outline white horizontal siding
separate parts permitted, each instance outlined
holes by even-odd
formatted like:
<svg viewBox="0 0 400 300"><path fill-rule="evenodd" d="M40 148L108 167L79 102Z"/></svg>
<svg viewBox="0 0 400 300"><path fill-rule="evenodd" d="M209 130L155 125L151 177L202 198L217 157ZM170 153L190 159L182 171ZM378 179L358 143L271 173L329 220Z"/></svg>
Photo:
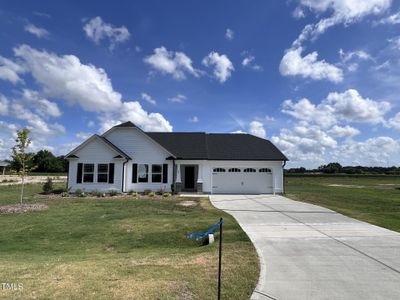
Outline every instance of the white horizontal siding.
<svg viewBox="0 0 400 300"><path fill-rule="evenodd" d="M113 158L118 154L103 142L97 139L94 139L74 154L80 158L76 159L70 159L69 164L68 187L72 192L78 189L89 192L92 191L105 191L113 189L120 191L122 190L122 170L123 160ZM94 183L77 183L77 167L78 163L91 163L95 164ZM114 163L114 184L102 183L97 183L97 165L102 163Z"/></svg>

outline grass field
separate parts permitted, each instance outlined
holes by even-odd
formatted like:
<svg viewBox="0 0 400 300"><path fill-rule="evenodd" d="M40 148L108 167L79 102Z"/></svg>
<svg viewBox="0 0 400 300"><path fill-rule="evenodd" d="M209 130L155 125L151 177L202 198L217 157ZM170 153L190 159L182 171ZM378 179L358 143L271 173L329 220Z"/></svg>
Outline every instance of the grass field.
<svg viewBox="0 0 400 300"><path fill-rule="evenodd" d="M218 243L208 246L201 246L196 242L187 239L185 235L191 232L204 230L217 222L221 216L225 218L224 231L223 282L222 287L223 299L248 299L257 283L259 271L258 258L254 248L246 235L232 217L212 207L206 198L196 200L199 205L189 208L180 206L179 202L186 199L155 200L113 199L102 198L96 199L80 198L76 199L36 200L49 205L49 210L12 215L0 215L0 283L9 282L23 285L23 291L0 290L0 298L5 299L202 299L216 299ZM0 191L0 205L18 203L19 186L1 186ZM26 189L26 202L31 203L37 201L31 196L40 191L40 185L28 185Z"/></svg>
<svg viewBox="0 0 400 300"><path fill-rule="evenodd" d="M379 176L375 177L369 176L367 177L359 176L285 176L286 192L286 196L292 199L323 206L348 216L377 225L400 232L400 177Z"/></svg>

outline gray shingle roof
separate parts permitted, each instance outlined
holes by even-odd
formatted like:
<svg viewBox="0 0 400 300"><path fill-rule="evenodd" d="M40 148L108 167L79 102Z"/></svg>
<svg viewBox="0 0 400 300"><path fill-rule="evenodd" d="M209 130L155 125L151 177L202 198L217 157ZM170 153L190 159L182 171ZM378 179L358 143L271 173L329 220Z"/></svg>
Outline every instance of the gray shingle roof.
<svg viewBox="0 0 400 300"><path fill-rule="evenodd" d="M268 160L287 161L286 156L274 145L269 141L252 135L246 134L207 133L201 132L146 132L146 134L165 148L179 159L196 159L219 160Z"/></svg>

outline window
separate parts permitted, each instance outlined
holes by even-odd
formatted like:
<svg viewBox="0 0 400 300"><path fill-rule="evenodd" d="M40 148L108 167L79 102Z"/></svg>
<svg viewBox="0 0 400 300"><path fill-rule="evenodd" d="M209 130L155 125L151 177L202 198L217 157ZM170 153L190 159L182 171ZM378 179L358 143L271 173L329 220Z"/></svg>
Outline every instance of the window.
<svg viewBox="0 0 400 300"><path fill-rule="evenodd" d="M258 170L260 171L259 172L267 173L271 173L271 169L267 168L262 168Z"/></svg>
<svg viewBox="0 0 400 300"><path fill-rule="evenodd" d="M97 169L97 182L100 183L107 183L108 181L108 164L98 164Z"/></svg>
<svg viewBox="0 0 400 300"><path fill-rule="evenodd" d="M152 182L157 182L157 183L162 181L162 165L152 165Z"/></svg>
<svg viewBox="0 0 400 300"><path fill-rule="evenodd" d="M231 168L227 171L230 172L237 173L242 171L238 168Z"/></svg>
<svg viewBox="0 0 400 300"><path fill-rule="evenodd" d="M223 168L215 168L214 167L213 172L217 173L218 172L223 172L227 171Z"/></svg>
<svg viewBox="0 0 400 300"><path fill-rule="evenodd" d="M138 167L138 182L145 183L143 182L148 182L148 173L149 169L147 164L139 164Z"/></svg>
<svg viewBox="0 0 400 300"><path fill-rule="evenodd" d="M94 182L94 164L84 164L83 167L83 182Z"/></svg>
<svg viewBox="0 0 400 300"><path fill-rule="evenodd" d="M244 169L244 172L247 173L252 173L256 172L256 169L252 168L248 168Z"/></svg>

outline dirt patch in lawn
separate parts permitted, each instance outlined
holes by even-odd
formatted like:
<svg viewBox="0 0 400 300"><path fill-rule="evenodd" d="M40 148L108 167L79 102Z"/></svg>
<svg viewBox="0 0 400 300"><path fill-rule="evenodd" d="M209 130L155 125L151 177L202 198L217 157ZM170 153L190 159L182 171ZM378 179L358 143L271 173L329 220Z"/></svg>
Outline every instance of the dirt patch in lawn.
<svg viewBox="0 0 400 300"><path fill-rule="evenodd" d="M179 206L186 207L194 207L198 205L198 202L197 201L189 200L185 200L187 201L182 201L178 203Z"/></svg>
<svg viewBox="0 0 400 300"><path fill-rule="evenodd" d="M48 206L44 204L26 204L22 205L22 206L18 204L19 205L10 205L0 206L0 214L5 214L24 213L34 211L40 211L48 209Z"/></svg>

